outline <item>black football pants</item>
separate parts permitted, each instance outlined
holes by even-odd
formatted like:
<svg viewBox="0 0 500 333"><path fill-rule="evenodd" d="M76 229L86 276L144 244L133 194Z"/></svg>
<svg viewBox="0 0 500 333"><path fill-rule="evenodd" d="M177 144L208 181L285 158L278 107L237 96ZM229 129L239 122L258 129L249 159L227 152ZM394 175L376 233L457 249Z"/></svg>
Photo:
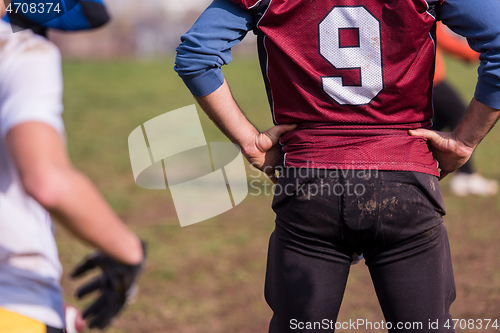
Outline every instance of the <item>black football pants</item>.
<svg viewBox="0 0 500 333"><path fill-rule="evenodd" d="M266 300L274 313L268 331L273 333L294 332L333 332L346 285L353 253L363 253L386 321L392 323L389 332L454 332L442 326L450 319L449 308L455 297L455 288L448 240L442 217L444 213L443 203L437 178L426 174L414 172L338 170L286 169L277 186L272 208L277 214L275 230L271 236L269 247L265 292ZM371 331L365 327L359 326L356 330ZM428 327L437 320L439 327Z"/></svg>

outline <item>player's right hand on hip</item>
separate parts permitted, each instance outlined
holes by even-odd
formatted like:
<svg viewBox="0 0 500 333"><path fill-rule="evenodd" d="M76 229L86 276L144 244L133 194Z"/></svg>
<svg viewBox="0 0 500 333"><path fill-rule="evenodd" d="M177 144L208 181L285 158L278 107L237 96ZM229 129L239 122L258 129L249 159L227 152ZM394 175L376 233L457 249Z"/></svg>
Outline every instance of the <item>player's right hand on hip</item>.
<svg viewBox="0 0 500 333"><path fill-rule="evenodd" d="M136 282L145 264L146 256L146 246L144 242L142 244L144 256L142 261L136 265L128 265L120 263L98 251L95 252L83 260L75 269L71 275L73 278L82 276L84 273L97 267L101 268L102 274L79 288L76 295L80 299L91 292L99 290L101 293L97 300L84 310L83 314L83 318L87 319L88 326L91 328L98 328L102 329L109 325L112 320L133 297L137 291Z"/></svg>
<svg viewBox="0 0 500 333"><path fill-rule="evenodd" d="M435 159L439 162L440 174L440 180L456 170L468 161L474 149L465 145L454 136L453 133L448 133L435 131L422 128L413 130L409 130L409 134L413 136L421 136L429 140L431 150Z"/></svg>
<svg viewBox="0 0 500 333"><path fill-rule="evenodd" d="M277 182L275 171L280 159L279 143L279 138L286 132L294 129L298 126L295 124L284 124L274 126L267 130L258 134L255 138L254 143L251 148L244 151L245 156L252 166L256 167L263 172L275 183Z"/></svg>

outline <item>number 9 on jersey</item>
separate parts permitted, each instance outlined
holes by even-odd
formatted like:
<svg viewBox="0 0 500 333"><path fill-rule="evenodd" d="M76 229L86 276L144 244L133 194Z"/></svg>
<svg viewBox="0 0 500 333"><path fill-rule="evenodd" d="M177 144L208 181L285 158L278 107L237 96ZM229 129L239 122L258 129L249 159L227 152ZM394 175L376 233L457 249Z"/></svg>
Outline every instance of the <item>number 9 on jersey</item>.
<svg viewBox="0 0 500 333"><path fill-rule="evenodd" d="M319 52L332 66L338 69L359 69L360 75L360 85L344 85L343 78L338 76L321 78L323 90L340 105L362 105L369 104L382 90L384 86L383 80L380 23L364 6L346 7L337 6L333 8L319 24ZM358 40L345 47L341 42L341 32L349 32L352 36Z"/></svg>

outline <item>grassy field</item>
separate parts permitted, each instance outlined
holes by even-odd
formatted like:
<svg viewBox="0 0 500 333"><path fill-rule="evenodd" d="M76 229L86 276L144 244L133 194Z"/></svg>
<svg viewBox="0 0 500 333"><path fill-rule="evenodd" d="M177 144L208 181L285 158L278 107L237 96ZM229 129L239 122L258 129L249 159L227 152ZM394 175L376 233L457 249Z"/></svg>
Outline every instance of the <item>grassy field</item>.
<svg viewBox="0 0 500 333"><path fill-rule="evenodd" d="M253 333L266 331L271 314L263 297L264 276L268 238L273 229L274 214L270 208L271 196L251 196L236 208L213 219L185 228L180 228L169 192L141 189L135 185L128 156L127 138L131 131L144 122L158 115L194 103L189 93L172 69L171 61L65 62L64 67L65 89L64 102L69 151L74 164L93 180L113 207L130 227L149 243L149 262L141 281L139 297L120 317L108 331L114 333L167 332ZM459 198L451 196L446 178L442 183L448 213L445 218L450 237L458 295L452 309L453 317L460 319L500 319L500 198ZM261 129L269 128L272 123L258 65L254 60L237 59L224 72L239 103L251 120ZM383 320L366 266L362 263L353 267L338 321L364 319L375 322ZM82 245L59 227L57 233L60 255L65 271L62 283L65 289L67 302L83 307L89 301L77 301L72 296L79 282L69 279L69 271L90 249ZM496 128L484 141L474 155L476 168L486 176L500 180L500 128ZM476 79L475 69L448 59L450 79L467 100L471 98ZM200 112L207 141L226 141L223 134ZM496 332L490 328L483 332Z"/></svg>

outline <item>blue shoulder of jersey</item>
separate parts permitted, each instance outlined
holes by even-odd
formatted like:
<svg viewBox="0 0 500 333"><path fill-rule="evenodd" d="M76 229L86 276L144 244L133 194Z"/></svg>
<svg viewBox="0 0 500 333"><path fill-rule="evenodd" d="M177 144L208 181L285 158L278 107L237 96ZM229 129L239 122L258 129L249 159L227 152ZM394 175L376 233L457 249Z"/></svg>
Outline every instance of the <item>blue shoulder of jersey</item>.
<svg viewBox="0 0 500 333"><path fill-rule="evenodd" d="M174 68L194 96L199 97L208 95L219 88L225 81L220 66L230 63L232 59L231 48L240 42L254 26L253 17L250 13L231 1L223 0L215 0L201 15L189 31L180 37L182 42L176 50L177 54Z"/></svg>
<svg viewBox="0 0 500 333"><path fill-rule="evenodd" d="M440 17L443 23L447 25L453 31L467 38L471 48L476 51L481 53L480 58L481 62L478 71L478 81L475 92L475 98L482 103L494 108L500 109L500 25L498 21L500 10L500 1L496 0L484 0L480 1L460 0L446 0L441 7Z"/></svg>
<svg viewBox="0 0 500 333"><path fill-rule="evenodd" d="M72 6L73 8L69 9L66 14L60 16L46 22L46 17L35 12L33 15L31 12L21 14L24 18L43 27L56 29L66 31L84 30L96 28L105 24L109 21L110 18L105 6L103 0L76 0L76 4ZM65 0L65 6L68 6L70 2L75 2L75 0ZM9 15L6 15L3 19L4 21L9 22Z"/></svg>

